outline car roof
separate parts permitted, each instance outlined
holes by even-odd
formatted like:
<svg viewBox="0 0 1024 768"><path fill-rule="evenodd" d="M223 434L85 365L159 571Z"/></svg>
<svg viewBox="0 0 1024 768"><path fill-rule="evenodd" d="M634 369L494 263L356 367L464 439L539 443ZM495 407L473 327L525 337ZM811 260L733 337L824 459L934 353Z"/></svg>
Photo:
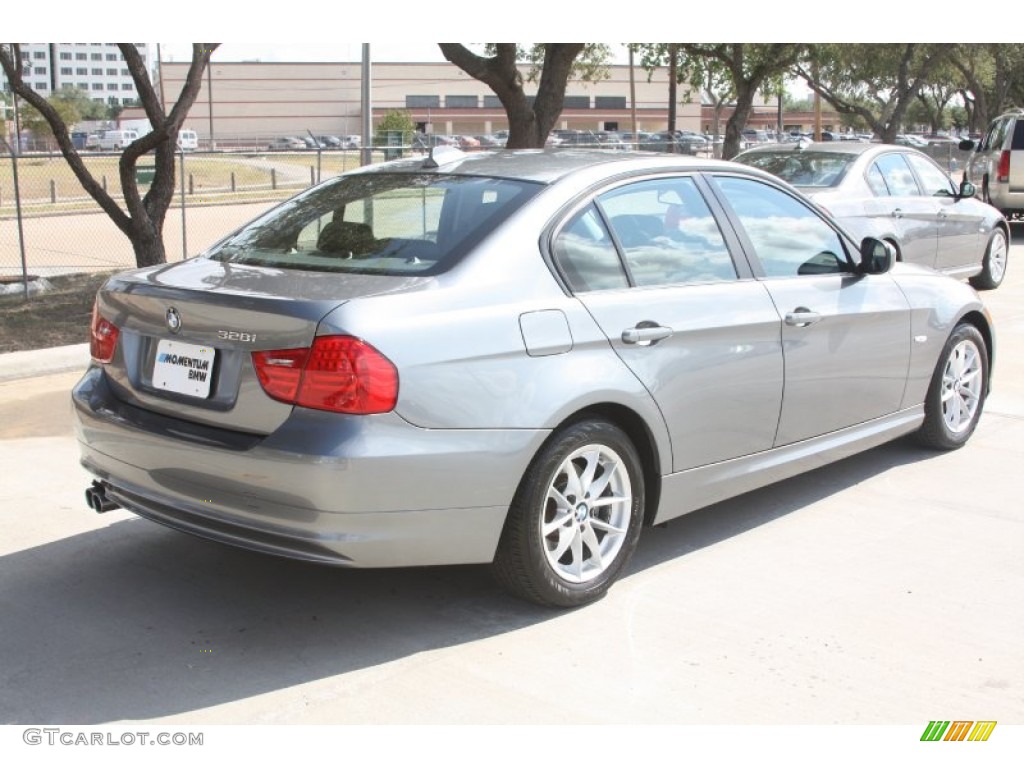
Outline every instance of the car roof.
<svg viewBox="0 0 1024 768"><path fill-rule="evenodd" d="M895 149L904 150L908 147L895 145L858 142L815 142L801 146L799 142L774 144L756 147L746 150L742 154L747 155L791 152L795 153L808 152L818 152L851 155L858 155L877 150Z"/></svg>
<svg viewBox="0 0 1024 768"><path fill-rule="evenodd" d="M501 150L452 154L445 152L437 152L438 168L424 167L425 156L389 162L359 169L356 173L433 172L450 175L468 175L498 177L551 184L578 171L602 166L606 171L626 173L648 170L694 170L719 168L736 168L733 164L722 161L670 154L650 152L610 151L606 149L564 148Z"/></svg>

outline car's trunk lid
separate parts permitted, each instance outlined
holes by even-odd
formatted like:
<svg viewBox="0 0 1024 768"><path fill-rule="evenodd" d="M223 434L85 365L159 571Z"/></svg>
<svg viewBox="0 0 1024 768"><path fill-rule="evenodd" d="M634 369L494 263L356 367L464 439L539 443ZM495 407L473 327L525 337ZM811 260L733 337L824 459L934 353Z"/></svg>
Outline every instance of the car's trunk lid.
<svg viewBox="0 0 1024 768"><path fill-rule="evenodd" d="M267 396L259 382L252 361L252 352L310 347L322 317L349 299L414 289L429 283L431 278L325 273L235 264L200 258L174 265L128 273L111 279L98 296L100 314L120 329L115 359L104 367L119 398L137 407L199 423L258 434L269 434L287 418L293 406Z"/></svg>

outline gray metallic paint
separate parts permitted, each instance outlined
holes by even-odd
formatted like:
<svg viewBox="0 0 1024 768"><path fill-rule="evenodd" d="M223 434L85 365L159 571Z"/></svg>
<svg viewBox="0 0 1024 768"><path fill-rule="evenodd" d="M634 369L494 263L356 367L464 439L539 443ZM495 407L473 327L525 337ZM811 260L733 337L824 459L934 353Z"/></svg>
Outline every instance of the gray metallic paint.
<svg viewBox="0 0 1024 768"><path fill-rule="evenodd" d="M564 153L479 153L441 170L526 177L550 184L449 271L432 278L348 276L242 267L200 259L114 278L100 294L100 311L123 329L113 364L89 369L72 397L84 465L111 486L111 495L138 514L196 534L277 554L348 565L389 566L490 561L516 487L546 440L560 425L589 412L630 414L655 481L661 479L661 504L647 516L659 522L860 451L917 428L935 361L951 328L965 315L984 323L983 307L970 287L901 264L888 275L722 283L571 295L545 258L546 236L573 207L625 178L736 167L711 161L577 150ZM393 413L355 417L288 406L264 395L248 357L251 350L307 346L315 334L348 333L368 340L400 370L399 400ZM258 328L259 344L223 344L221 378L210 401L196 404L149 390L145 378L154 340L167 335L161 319L172 302L187 321L179 339L205 345L223 325ZM623 343L622 332L645 319L672 327L671 337L648 346ZM784 327L782 315L815 295L826 319L809 329ZM742 277L750 274L742 238L722 224ZM416 161L401 161L359 172L420 171ZM867 307L870 315L849 323L850 310ZM851 360L835 354L852 344ZM802 397L788 407L782 395Z"/></svg>

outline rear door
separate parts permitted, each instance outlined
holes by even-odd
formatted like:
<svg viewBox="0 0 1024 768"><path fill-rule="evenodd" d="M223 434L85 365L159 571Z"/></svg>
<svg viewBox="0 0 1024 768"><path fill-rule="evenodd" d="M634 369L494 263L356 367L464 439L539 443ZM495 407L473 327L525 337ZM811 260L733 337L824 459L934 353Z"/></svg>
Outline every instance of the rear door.
<svg viewBox="0 0 1024 768"><path fill-rule="evenodd" d="M715 187L732 212L734 223L782 319L782 340L785 371L785 392L775 445L780 446L821 435L895 412L902 401L910 354L910 308L903 294L889 275L858 275L854 271L848 242L819 214L794 195L764 181L722 174L714 176Z"/></svg>
<svg viewBox="0 0 1024 768"><path fill-rule="evenodd" d="M613 349L650 392L663 413L672 442L674 471L678 471L769 449L773 443L782 397L782 356L780 344L780 319L768 293L751 275L745 263L733 261L739 243L723 234L695 178L683 175L629 182L605 192L576 211L553 237L552 252L560 272L607 336Z"/></svg>
<svg viewBox="0 0 1024 768"><path fill-rule="evenodd" d="M869 214L876 222L874 231L892 231L897 235L902 260L934 268L936 259L939 215L938 206L931 200L924 197L913 173L902 153L892 152L880 156L872 165L884 181L889 196L879 196L869 209Z"/></svg>

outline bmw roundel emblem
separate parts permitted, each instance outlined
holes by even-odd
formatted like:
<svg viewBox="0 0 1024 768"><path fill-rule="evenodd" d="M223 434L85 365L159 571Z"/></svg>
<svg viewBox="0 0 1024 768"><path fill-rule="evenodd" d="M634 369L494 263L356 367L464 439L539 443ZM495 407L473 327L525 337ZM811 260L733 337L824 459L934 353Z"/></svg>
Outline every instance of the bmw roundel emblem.
<svg viewBox="0 0 1024 768"><path fill-rule="evenodd" d="M175 334L179 332L182 324L180 314L174 307L169 307L166 313L166 320L167 326L170 332Z"/></svg>

